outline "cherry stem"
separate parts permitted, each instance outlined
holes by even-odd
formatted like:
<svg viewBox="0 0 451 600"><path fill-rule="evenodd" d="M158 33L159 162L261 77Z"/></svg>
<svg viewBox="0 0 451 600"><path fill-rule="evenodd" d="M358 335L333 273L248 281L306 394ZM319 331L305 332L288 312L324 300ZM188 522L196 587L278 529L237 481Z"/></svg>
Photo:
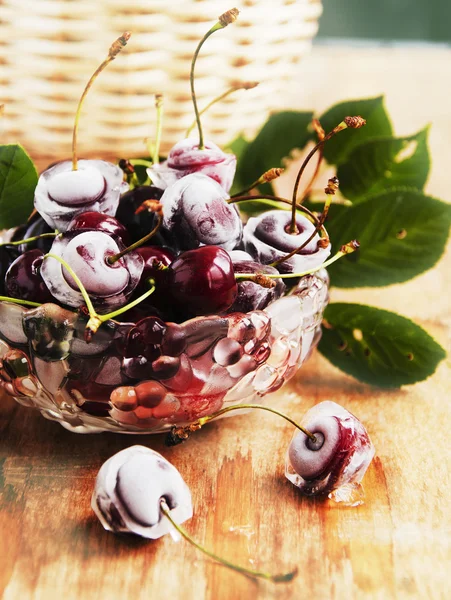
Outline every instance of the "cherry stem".
<svg viewBox="0 0 451 600"><path fill-rule="evenodd" d="M296 222L296 206L299 184L303 173L308 163L317 151L323 147L326 142L336 134L348 128L348 126L344 120L335 127L335 128L325 135L324 139L320 140L307 156L303 162L299 170L295 183L293 191L292 200L293 209L292 210L292 217L290 229L290 234L297 234L298 232Z"/></svg>
<svg viewBox="0 0 451 600"><path fill-rule="evenodd" d="M282 574L273 575L266 572L257 571L237 565L217 555L196 542L186 530L172 518L170 510L165 500L161 499L161 511L182 537L192 545L206 555L222 565L251 578L259 578L271 581L276 583L292 581L298 572L297 568L290 572Z"/></svg>
<svg viewBox="0 0 451 600"><path fill-rule="evenodd" d="M204 108L199 111L199 117L209 110L213 105L223 100L234 92L242 89L247 90L251 89L257 86L259 82L251 82L245 83L230 88L209 102ZM195 127L196 127L197 121L195 118L192 123L188 129L187 129L185 137L188 138Z"/></svg>
<svg viewBox="0 0 451 600"><path fill-rule="evenodd" d="M204 150L204 140L200 117L200 113L198 108L194 85L195 75L194 77L195 70L195 66L200 50L207 39L214 33L219 30L224 28L238 17L238 12L236 9L232 9L219 17L218 22L210 28L210 29L204 36L199 43L194 53L191 64L190 76L191 94L199 135L199 144L198 146L199 150Z"/></svg>
<svg viewBox="0 0 451 600"><path fill-rule="evenodd" d="M306 241L287 255L283 256L276 260L272 262L269 266L275 267L280 264L288 260L305 248L314 238L318 234L320 230L325 231L323 225L327 216L332 199L331 196L327 196L326 199L325 204L318 223L315 225L315 229ZM327 239L327 236L322 238L323 239Z"/></svg>
<svg viewBox="0 0 451 600"><path fill-rule="evenodd" d="M162 224L163 220L163 215L159 213L157 223L150 233L145 236L133 244L118 253L114 255L110 256L106 259L107 263L111 265L115 263L128 253L133 251L141 246L151 239L159 230Z"/></svg>
<svg viewBox="0 0 451 600"><path fill-rule="evenodd" d="M275 279L280 278L285 279L302 277L316 272L331 265L332 264L342 257L353 252L359 248L359 244L357 240L353 240L347 244L343 245L340 250L331 258L318 266L306 271L300 273L278 274L263 274L267 278L273 278ZM261 276L261 274L256 273L252 274L238 273L234 275L236 279L247 279L251 280L255 277Z"/></svg>
<svg viewBox="0 0 451 600"><path fill-rule="evenodd" d="M59 231L54 233L46 233L36 236L12 242L12 241L8 242L0 243L0 247L5 246L16 246L33 242L43 238L50 238L55 237L59 235Z"/></svg>
<svg viewBox="0 0 451 600"><path fill-rule="evenodd" d="M88 309L89 314L91 318L98 317L90 298L88 293L85 288L83 284L75 272L66 261L59 256L51 253L47 253L43 259L53 258L59 262L68 272L74 280L82 295L86 305Z"/></svg>
<svg viewBox="0 0 451 600"><path fill-rule="evenodd" d="M251 195L246 196L234 197L227 200L227 203L230 204L248 201L260 201L265 199L275 201L286 204L292 206L292 201L285 198L279 197L272 195L261 195L257 196ZM296 208L305 213L316 226L320 222L317 216L312 213L309 209L300 204L296 204ZM324 231L325 235L328 233Z"/></svg>
<svg viewBox="0 0 451 600"><path fill-rule="evenodd" d="M19 299L4 296L0 296L0 300L1 302L6 301L4 302L9 302L26 306L38 307L42 305L42 304L30 301Z"/></svg>
<svg viewBox="0 0 451 600"><path fill-rule="evenodd" d="M97 77L105 68L117 55L127 43L131 36L130 32L124 32L111 46L109 49L108 56L95 71L89 80L85 88L79 101L76 113L73 132L72 147L72 170L78 170L77 151L76 153L77 145L78 128L82 107L88 92Z"/></svg>
<svg viewBox="0 0 451 600"><path fill-rule="evenodd" d="M243 196L255 188L264 183L268 183L279 177L285 170L282 168L272 168L264 173L256 180L248 186L232 196L232 198L239 198Z"/></svg>
<svg viewBox="0 0 451 600"><path fill-rule="evenodd" d="M290 230L291 234L297 234L296 217L296 209L295 207L297 200L298 189L301 177L308 163L314 154L320 149L322 149L325 143L336 134L348 128L358 129L366 125L366 120L359 116L346 116L336 127L323 137L323 131L318 122L319 127L317 127L317 131L321 131L320 134L322 138L314 148L310 152L302 164L297 176L294 187L292 197L292 217Z"/></svg>
<svg viewBox="0 0 451 600"><path fill-rule="evenodd" d="M324 147L321 147L318 152L317 164L316 165L315 170L304 192L301 202L302 203L308 198L310 194L319 172L322 162L324 154Z"/></svg>
<svg viewBox="0 0 451 600"><path fill-rule="evenodd" d="M157 115L156 135L155 140L155 144L153 147L153 152L152 156L153 164L155 165L159 164L159 154L161 142L162 134L163 112L163 94L155 94L155 103Z"/></svg>
<svg viewBox="0 0 451 600"><path fill-rule="evenodd" d="M100 315L99 318L102 322L113 319L118 316L124 313L133 308L149 297L156 289L155 282L153 279L149 278L148 283L150 285L150 289L133 301L126 305L112 312L105 315Z"/></svg>
<svg viewBox="0 0 451 600"><path fill-rule="evenodd" d="M208 416L199 418L197 422L202 426L211 420L235 410L244 409L257 409L266 411L281 417L287 421L302 432L314 443L317 441L315 435L303 427L298 423L287 415L275 409L268 406L257 404L242 404L240 405L234 405L226 407Z"/></svg>
<svg viewBox="0 0 451 600"><path fill-rule="evenodd" d="M147 281L151 287L149 290L133 301L126 305L110 313L102 315L95 314L90 316L85 328L85 339L88 344L91 341L92 337L103 323L116 317L128 311L149 297L155 290L155 282L152 278Z"/></svg>
<svg viewBox="0 0 451 600"><path fill-rule="evenodd" d="M318 175L323 158L324 154L324 146L319 149L318 154L317 163L313 174L304 192L301 202L301 204L309 197L310 193ZM318 119L313 119L312 122L313 127L318 137L318 141L322 141L325 137L325 133Z"/></svg>

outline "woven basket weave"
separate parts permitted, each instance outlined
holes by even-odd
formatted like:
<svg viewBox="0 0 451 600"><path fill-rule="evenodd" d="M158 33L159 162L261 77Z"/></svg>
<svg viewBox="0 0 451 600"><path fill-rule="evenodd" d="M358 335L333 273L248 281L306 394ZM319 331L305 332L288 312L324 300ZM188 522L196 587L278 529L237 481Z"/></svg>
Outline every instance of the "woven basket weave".
<svg viewBox="0 0 451 600"><path fill-rule="evenodd" d="M153 135L155 122L154 95L158 91L165 95L164 152L180 138L193 119L189 82L190 61L197 43L221 13L233 6L229 0L0 0L0 102L6 105L2 125L4 142L19 141L34 155L62 158L70 154L71 133L77 101L90 75L104 57L110 44L126 29L133 33L128 46L97 80L86 101L80 123L79 154L85 156L103 155L132 156L145 154L144 138ZM203 120L206 136L220 144L225 144L241 131L251 135L263 123L269 111L295 104L297 63L310 47L322 9L320 0L244 0L238 5L242 12L237 22L211 37L202 50L196 69L196 87L200 107L238 81L261 81L256 89L237 92L212 108Z"/></svg>

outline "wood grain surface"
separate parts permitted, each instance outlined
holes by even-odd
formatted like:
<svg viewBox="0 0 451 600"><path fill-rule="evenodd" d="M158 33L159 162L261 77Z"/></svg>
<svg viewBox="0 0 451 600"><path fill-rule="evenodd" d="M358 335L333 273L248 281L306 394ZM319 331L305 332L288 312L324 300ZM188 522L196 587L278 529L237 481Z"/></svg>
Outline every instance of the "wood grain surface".
<svg viewBox="0 0 451 600"><path fill-rule="evenodd" d="M451 504L449 433L451 429L449 358L430 380L395 391L380 390L359 383L335 369L316 353L294 381L266 400L296 418L320 400L333 399L357 415L366 425L378 453L364 479L366 503L355 509L303 498L284 476L284 455L294 430L285 421L258 411L210 424L180 447L165 449L160 436L131 437L114 434L76 435L6 397L0 397L0 592L5 600L102 599L166 600L323 599L450 598ZM168 536L153 542L106 533L89 507L96 472L108 456L135 443L143 444L162 452L179 469L192 491L196 514L186 527L195 538L225 557L256 568L278 572L299 566L299 576L290 584L257 583L214 564L183 541L175 544ZM437 61L450 66L451 50L437 50L433 57L412 49L399 56L389 49L363 50L359 64L353 50L318 47L305 66L306 85L312 84L316 92L305 106L331 104L335 99L388 91L388 103L395 122L404 121L399 134L415 132L428 121L437 122L431 139L435 166L429 185L434 194L446 199L450 159L451 119L442 81L438 79ZM451 254L450 250L434 270L404 285L383 289L333 293L334 299L365 302L400 312L415 319L449 349L451 315L449 304ZM324 101L317 78L323 81L339 71L346 56L348 68L360 66L361 82L347 80ZM416 64L416 96L409 95L410 122L406 117L402 66ZM430 79L430 69L437 69L437 77ZM417 106L431 97L436 102Z"/></svg>

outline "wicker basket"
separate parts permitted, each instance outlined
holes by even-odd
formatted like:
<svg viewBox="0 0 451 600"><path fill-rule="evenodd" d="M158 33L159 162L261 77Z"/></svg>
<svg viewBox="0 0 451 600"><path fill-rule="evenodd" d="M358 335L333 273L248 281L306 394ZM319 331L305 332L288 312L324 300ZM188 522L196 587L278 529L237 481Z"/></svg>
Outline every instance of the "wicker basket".
<svg viewBox="0 0 451 600"><path fill-rule="evenodd" d="M123 31L130 30L134 34L124 52L101 74L86 102L80 126L80 155L143 155L145 151L143 140L154 133L154 93L161 92L165 95L164 151L181 137L193 118L189 86L190 61L197 42L220 14L234 5L228 0L0 0L0 102L6 105L2 126L5 142L19 141L34 155L62 158L69 155L73 120L78 99L90 75L104 57L111 42ZM256 89L237 92L212 108L203 120L206 134L217 143L225 144L241 131L251 135L261 125L270 110L295 104L297 63L310 47L322 9L320 0L242 0L240 17L236 23L211 37L204 47L196 69L196 87L200 107L238 81L261 81Z"/></svg>

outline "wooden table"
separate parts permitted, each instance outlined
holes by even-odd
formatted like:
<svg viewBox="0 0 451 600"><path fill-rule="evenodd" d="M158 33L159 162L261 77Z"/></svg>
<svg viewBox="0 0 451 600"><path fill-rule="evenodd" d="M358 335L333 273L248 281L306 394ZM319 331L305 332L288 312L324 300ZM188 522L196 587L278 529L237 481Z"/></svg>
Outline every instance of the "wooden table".
<svg viewBox="0 0 451 600"><path fill-rule="evenodd" d="M303 499L283 475L285 450L294 431L283 421L263 413L253 413L209 425L184 445L166 450L159 436L75 435L5 397L0 398L0 590L5 600L95 599L118 600L210 600L330 598L345 599L450 598L449 582L451 490L449 483L451 417L449 407L449 360L428 381L396 391L379 390L356 382L329 365L322 357L316 354L295 380L269 400L280 409L298 417L320 400L334 399L356 414L366 425L378 452L365 477L366 503L358 508L345 508L328 502ZM306 90L312 84L312 98L304 93L302 105L323 108L338 99L387 91L389 106L400 135L416 131L428 121L435 122L431 142L435 167L428 187L436 195L449 198L449 177L451 126L447 89L438 77L450 63L451 50L424 50L362 49L358 58L349 48L316 48L302 68ZM291 584L256 583L212 563L184 542L174 543L168 536L155 542L116 536L104 531L91 510L90 499L97 470L109 455L138 442L161 451L181 472L193 492L195 515L186 525L194 537L218 553L246 565L277 572L299 566L299 577ZM333 291L333 299L358 300L401 312L415 319L449 349L451 314L449 308L449 282L450 251L434 270L406 284L381 290ZM338 85L324 98L321 91L334 73ZM409 80L402 68L417 69Z"/></svg>

